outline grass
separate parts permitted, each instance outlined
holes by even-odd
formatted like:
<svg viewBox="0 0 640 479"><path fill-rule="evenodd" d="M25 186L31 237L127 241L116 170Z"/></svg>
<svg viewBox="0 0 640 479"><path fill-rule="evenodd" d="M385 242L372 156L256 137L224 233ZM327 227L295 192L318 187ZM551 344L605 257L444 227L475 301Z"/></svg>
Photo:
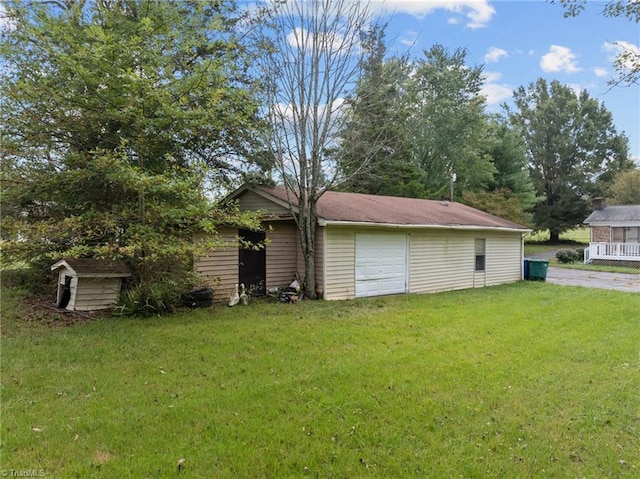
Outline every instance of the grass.
<svg viewBox="0 0 640 479"><path fill-rule="evenodd" d="M305 302L295 305L256 302L245 308L219 307L152 319L118 318L54 328L40 323L22 324L20 305L10 291L3 295L1 469L42 470L49 477L211 478L388 477L478 478L491 477L639 477L640 462L640 294L561 287L539 282L523 282L512 285L432 295L410 295L340 302Z"/></svg>
<svg viewBox="0 0 640 479"><path fill-rule="evenodd" d="M560 244L581 244L588 245L590 241L590 228L581 227L568 230L560 234ZM549 230L540 231L530 234L525 238L525 242L530 243L545 244L549 245Z"/></svg>

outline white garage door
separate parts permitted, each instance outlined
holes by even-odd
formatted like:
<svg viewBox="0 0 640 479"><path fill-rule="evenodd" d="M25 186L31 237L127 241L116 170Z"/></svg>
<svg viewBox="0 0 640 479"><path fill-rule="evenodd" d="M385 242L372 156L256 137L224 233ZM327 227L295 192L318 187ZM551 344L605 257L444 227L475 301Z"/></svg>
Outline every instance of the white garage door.
<svg viewBox="0 0 640 479"><path fill-rule="evenodd" d="M402 293L407 292L407 236L403 234L382 234L356 234L355 282L356 290L356 297L363 297Z"/></svg>

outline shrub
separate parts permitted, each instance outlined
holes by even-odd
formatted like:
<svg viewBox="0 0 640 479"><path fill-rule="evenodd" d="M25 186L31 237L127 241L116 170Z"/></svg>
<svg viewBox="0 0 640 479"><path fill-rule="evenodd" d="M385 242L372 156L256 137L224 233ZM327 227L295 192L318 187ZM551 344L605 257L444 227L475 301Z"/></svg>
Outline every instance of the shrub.
<svg viewBox="0 0 640 479"><path fill-rule="evenodd" d="M585 254L585 248L578 248L577 250L576 248L576 253L578 256L577 260L581 262L585 261L584 260Z"/></svg>
<svg viewBox="0 0 640 479"><path fill-rule="evenodd" d="M120 302L116 310L116 314L140 316L149 316L160 315L173 312L175 305L180 301L180 288L177 282L167 279L151 283L140 283L131 287L120 295Z"/></svg>
<svg viewBox="0 0 640 479"><path fill-rule="evenodd" d="M55 295L56 287L57 273L52 272L50 267L53 263L49 260L37 258L29 263L20 263L7 265L3 264L0 281L3 287L16 287L22 289L30 295Z"/></svg>
<svg viewBox="0 0 640 479"><path fill-rule="evenodd" d="M566 250L561 250L556 253L556 258L562 263L572 263L576 262L579 258L579 254L576 250L568 249L564 249Z"/></svg>

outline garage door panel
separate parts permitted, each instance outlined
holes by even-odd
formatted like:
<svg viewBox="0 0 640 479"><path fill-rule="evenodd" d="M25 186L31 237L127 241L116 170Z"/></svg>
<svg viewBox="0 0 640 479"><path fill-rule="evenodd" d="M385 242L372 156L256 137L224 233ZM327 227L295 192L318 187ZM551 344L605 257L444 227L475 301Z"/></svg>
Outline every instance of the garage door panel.
<svg viewBox="0 0 640 479"><path fill-rule="evenodd" d="M402 293L406 292L407 278L407 237L403 234L356 234L356 254L355 269L356 297L363 297Z"/></svg>

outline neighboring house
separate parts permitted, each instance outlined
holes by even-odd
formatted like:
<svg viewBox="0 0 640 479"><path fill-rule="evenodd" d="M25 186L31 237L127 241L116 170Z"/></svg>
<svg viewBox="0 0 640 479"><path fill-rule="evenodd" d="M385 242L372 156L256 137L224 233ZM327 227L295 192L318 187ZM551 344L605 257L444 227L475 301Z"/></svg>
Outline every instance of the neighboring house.
<svg viewBox="0 0 640 479"><path fill-rule="evenodd" d="M640 205L606 205L605 199L598 199L593 202L593 211L583 223L590 225L590 245L585 251L584 263L640 267Z"/></svg>
<svg viewBox="0 0 640 479"><path fill-rule="evenodd" d="M526 227L455 202L379 196L328 191L320 199L317 206L318 217L315 255L317 292L321 298L330 300L403 293L420 293L480 287L522 280L523 256L523 235L529 231ZM236 200L241 210L265 210L264 231L256 232L221 227L219 234L230 243L230 247L217 249L205 257L196 259L195 271L215 289L214 298L219 301L228 298L237 282L256 286L261 292L288 285L296 274L304 275L304 263L297 229L290 213L284 187L244 186L229 195L225 201ZM239 249L233 244L238 237L254 242L268 240L266 247L259 250Z"/></svg>

